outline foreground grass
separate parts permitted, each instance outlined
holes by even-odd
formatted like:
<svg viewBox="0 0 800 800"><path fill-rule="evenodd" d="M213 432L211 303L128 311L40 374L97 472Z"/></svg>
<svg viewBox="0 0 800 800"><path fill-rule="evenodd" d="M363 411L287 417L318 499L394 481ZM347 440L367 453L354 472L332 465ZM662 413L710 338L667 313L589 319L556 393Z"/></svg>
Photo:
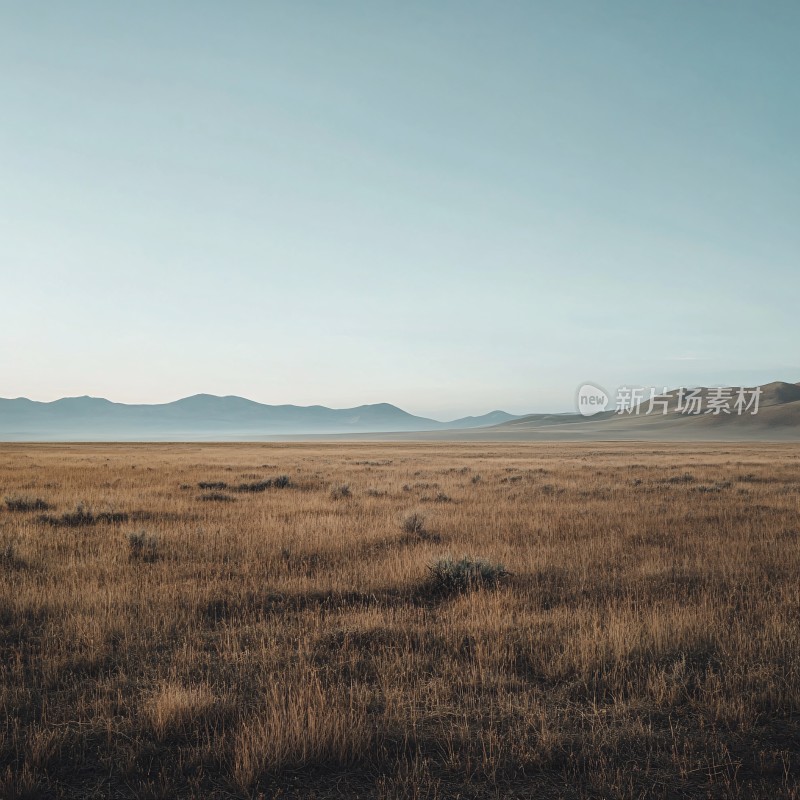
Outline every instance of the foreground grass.
<svg viewBox="0 0 800 800"><path fill-rule="evenodd" d="M392 445L4 445L0 458L0 496L13 499L0 510L0 797L377 797L381 798L582 797L798 797L800 776L800 452L794 446L742 445ZM507 568L493 580L446 591L432 579L431 564L465 555Z"/></svg>

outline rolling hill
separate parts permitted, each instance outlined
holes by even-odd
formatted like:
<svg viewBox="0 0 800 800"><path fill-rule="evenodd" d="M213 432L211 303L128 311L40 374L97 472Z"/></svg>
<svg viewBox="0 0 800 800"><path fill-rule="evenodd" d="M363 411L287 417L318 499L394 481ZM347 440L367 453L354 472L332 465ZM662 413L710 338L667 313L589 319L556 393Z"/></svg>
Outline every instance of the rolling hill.
<svg viewBox="0 0 800 800"><path fill-rule="evenodd" d="M701 413L689 414L679 411L679 390L674 390L656 399L665 401L666 413L662 413L663 406L656 405L653 413L649 413L649 400L642 403L630 413L620 414L609 411L588 418L578 414L540 414L526 415L473 433L465 432L465 438L553 440L675 440L686 441L733 440L800 440L800 384L777 381L760 387L750 387L748 393L757 388L761 390L757 413L706 413L710 396L714 397L715 389L699 386L695 394L702 400ZM735 398L737 389L732 389L731 394Z"/></svg>

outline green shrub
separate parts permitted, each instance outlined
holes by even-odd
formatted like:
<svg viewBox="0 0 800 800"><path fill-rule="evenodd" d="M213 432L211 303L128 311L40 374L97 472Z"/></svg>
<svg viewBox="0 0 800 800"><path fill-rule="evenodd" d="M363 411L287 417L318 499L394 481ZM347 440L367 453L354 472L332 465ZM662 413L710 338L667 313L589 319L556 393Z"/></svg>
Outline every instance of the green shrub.
<svg viewBox="0 0 800 800"><path fill-rule="evenodd" d="M19 556L15 543L11 541L0 544L0 566L10 570L15 570L24 569L27 565L24 559Z"/></svg>
<svg viewBox="0 0 800 800"><path fill-rule="evenodd" d="M690 483L695 481L694 477L691 473L685 472L684 474L670 477L671 478L666 479L666 482L671 484Z"/></svg>
<svg viewBox="0 0 800 800"><path fill-rule="evenodd" d="M76 527L91 526L96 524L97 520L94 514L89 510L85 509L83 505L79 504L74 512L66 512L60 516L44 515L39 517L40 521L49 524L54 527Z"/></svg>
<svg viewBox="0 0 800 800"><path fill-rule="evenodd" d="M156 537L148 535L145 531L130 533L128 537L129 553L129 560L150 563L157 561L159 559L158 544Z"/></svg>
<svg viewBox="0 0 800 800"><path fill-rule="evenodd" d="M291 485L290 479L286 474L273 478L251 483L240 483L234 490L238 492L245 492L256 493L263 492L270 488L285 488Z"/></svg>
<svg viewBox="0 0 800 800"><path fill-rule="evenodd" d="M402 528L407 534L419 536L425 533L425 518L423 514L417 511L413 511L406 515L402 522Z"/></svg>
<svg viewBox="0 0 800 800"><path fill-rule="evenodd" d="M18 496L5 498L5 503L9 511L19 512L42 511L50 510L51 506L47 502L40 498L33 498Z"/></svg>
<svg viewBox="0 0 800 800"><path fill-rule="evenodd" d="M234 491L242 493L259 493L265 491L273 485L271 480L267 480L263 481L250 483L241 483L233 489Z"/></svg>
<svg viewBox="0 0 800 800"><path fill-rule="evenodd" d="M457 560L451 557L447 557L438 561L429 567L433 587L436 591L444 593L454 593L483 588L492 588L496 586L506 577L510 574L502 564L489 562L482 559L474 559L467 556Z"/></svg>
<svg viewBox="0 0 800 800"><path fill-rule="evenodd" d="M334 484L330 490L330 495L332 499L336 500L350 497L352 493L348 484Z"/></svg>
<svg viewBox="0 0 800 800"><path fill-rule="evenodd" d="M200 496L198 499L202 501L215 502L232 502L236 499L221 492L210 492Z"/></svg>
<svg viewBox="0 0 800 800"><path fill-rule="evenodd" d="M39 520L54 527L76 527L93 526L98 523L120 524L129 521L129 515L124 512L101 512L96 514L84 508L83 504L79 504L74 512L66 512L60 516L44 515L40 516Z"/></svg>
<svg viewBox="0 0 800 800"><path fill-rule="evenodd" d="M101 512L96 515L96 520L99 522L104 522L114 524L120 524L128 521L129 515L124 512Z"/></svg>

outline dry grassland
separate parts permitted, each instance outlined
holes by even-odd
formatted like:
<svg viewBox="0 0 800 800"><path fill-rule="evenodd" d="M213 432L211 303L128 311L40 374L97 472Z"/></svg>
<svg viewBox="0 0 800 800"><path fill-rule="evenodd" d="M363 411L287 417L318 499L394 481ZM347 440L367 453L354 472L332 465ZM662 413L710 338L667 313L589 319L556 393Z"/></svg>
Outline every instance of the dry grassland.
<svg viewBox="0 0 800 800"><path fill-rule="evenodd" d="M368 798L800 797L800 449L792 445L511 444L338 445L2 445L0 459L0 797L130 798L229 797ZM511 572L494 585L475 582L462 591L434 584L429 566L446 556L482 558Z"/></svg>

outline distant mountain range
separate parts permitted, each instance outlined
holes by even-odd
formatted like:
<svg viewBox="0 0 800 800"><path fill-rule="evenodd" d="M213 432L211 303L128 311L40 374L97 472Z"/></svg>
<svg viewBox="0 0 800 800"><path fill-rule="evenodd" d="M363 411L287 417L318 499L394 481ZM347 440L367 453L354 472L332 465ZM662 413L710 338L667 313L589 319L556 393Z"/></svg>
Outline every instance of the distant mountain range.
<svg viewBox="0 0 800 800"><path fill-rule="evenodd" d="M26 398L0 399L0 441L63 441L244 439L284 435L435 431L476 428L495 425L514 420L516 416L501 411L444 422L413 415L387 402L344 409L334 409L322 406L266 405L240 397L199 394L168 403L160 404L125 404L88 396L65 398L51 402L37 402Z"/></svg>
<svg viewBox="0 0 800 800"><path fill-rule="evenodd" d="M501 411L444 422L410 414L386 402L339 410L321 406L267 405L234 396L196 395L165 404L131 405L86 396L62 399L44 404L24 398L0 399L0 441L220 441L317 438L332 435L351 439L483 441L704 441L725 440L800 441L800 383L774 382L760 387L758 414L705 413L713 389L703 388L696 390L703 399L703 414L685 414L679 409L677 390L662 396L668 413L647 413L646 401L637 413L623 414L607 411L588 418L576 413L514 415Z"/></svg>

